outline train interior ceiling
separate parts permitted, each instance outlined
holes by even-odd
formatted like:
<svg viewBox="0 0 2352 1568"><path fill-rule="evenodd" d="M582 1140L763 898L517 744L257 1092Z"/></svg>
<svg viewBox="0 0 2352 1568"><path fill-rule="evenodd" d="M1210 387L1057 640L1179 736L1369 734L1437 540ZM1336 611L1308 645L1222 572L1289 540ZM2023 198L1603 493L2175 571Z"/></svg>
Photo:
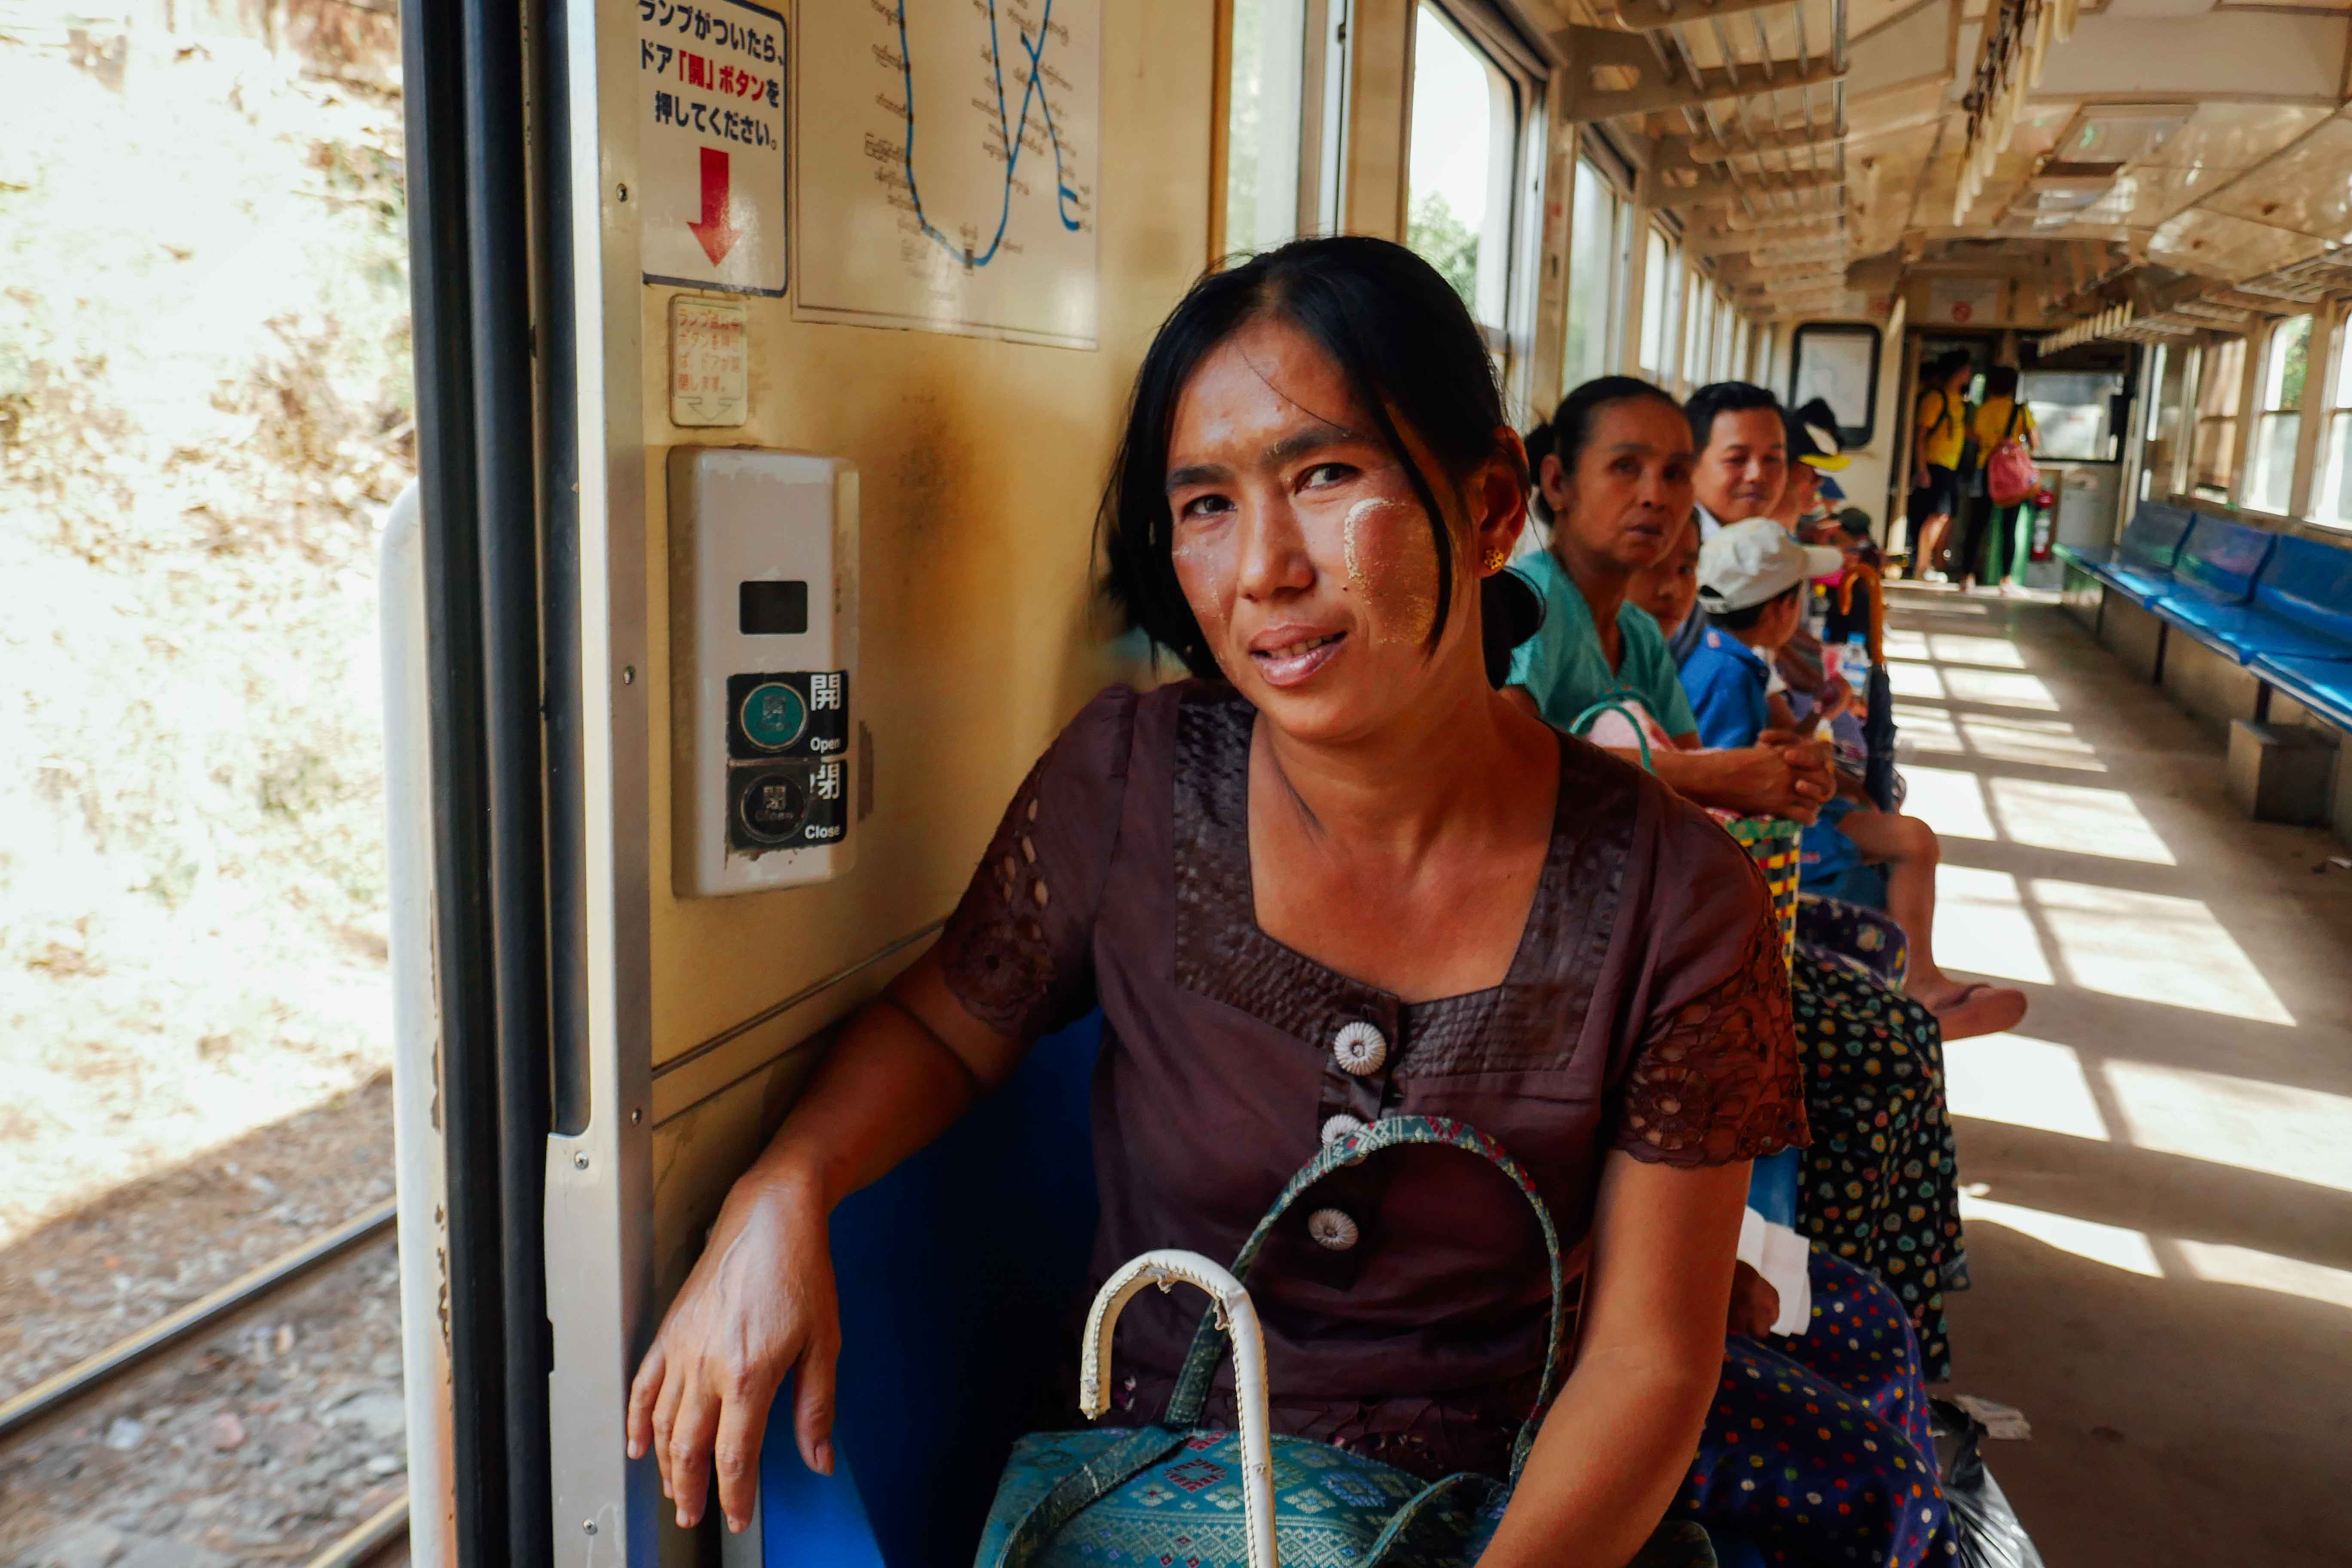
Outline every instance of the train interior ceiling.
<svg viewBox="0 0 2352 1568"><path fill-rule="evenodd" d="M1847 465L1834 476L1897 568L1885 648L1914 811L1942 833L1947 966L2031 994L2030 1023L1949 1053L1975 1284L1953 1307L1955 1390L2024 1413L1989 1457L2051 1563L2315 1562L2342 1554L2352 1237L2352 5L2152 0L404 0L396 40L382 6L139 0L126 52L77 10L0 3L0 68L21 33L137 89L146 62L280 56L333 26L375 27L370 79L304 69L405 125L404 174L416 397L379 423L413 439L418 484L381 520L380 648L347 675L383 684L390 1114L397 1135L401 1391L366 1391L380 1447L319 1563L935 1565L877 1551L880 1504L795 1493L745 1540L677 1526L620 1438L628 1378L736 1177L793 1103L834 1028L926 950L1034 759L1093 692L1174 675L1101 603L1092 530L1137 366L1158 325L1205 267L1308 233L1367 233L1412 244L1465 299L1522 428L1591 376L1637 374L1677 393L1735 378L1829 402ZM269 1406L210 1407L195 1447L259 1471L288 1426L363 1422L276 1406L297 1335L254 1312L278 1283L249 1279L122 1358L44 1363L0 1398L0 1547L30 1566L288 1559L289 1533L198 1550L184 1498L142 1558L87 1488L190 1396L102 1392L240 1321ZM2041 426L2042 489L2006 596L1925 583L1907 517L1923 369L1958 350L1980 371L2011 365ZM352 1188L355 1219L292 1252L288 1280L341 1258L394 1224L381 1192ZM798 596L734 597L752 576L793 578ZM2266 661L2245 637L2283 626L2290 658ZM798 553L762 554L782 506ZM908 1272L909 1300L968 1284ZM21 173L0 155L0 222Z"/></svg>

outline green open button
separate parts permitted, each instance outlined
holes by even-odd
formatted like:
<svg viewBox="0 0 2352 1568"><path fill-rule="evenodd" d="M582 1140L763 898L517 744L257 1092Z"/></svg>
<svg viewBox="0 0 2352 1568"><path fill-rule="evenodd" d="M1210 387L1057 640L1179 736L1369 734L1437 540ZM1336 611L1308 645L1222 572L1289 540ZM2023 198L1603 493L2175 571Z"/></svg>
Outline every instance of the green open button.
<svg viewBox="0 0 2352 1568"><path fill-rule="evenodd" d="M768 681L756 687L745 696L740 713L740 728L753 745L768 751L780 751L793 744L807 729L809 711L804 697L792 686L779 681Z"/></svg>

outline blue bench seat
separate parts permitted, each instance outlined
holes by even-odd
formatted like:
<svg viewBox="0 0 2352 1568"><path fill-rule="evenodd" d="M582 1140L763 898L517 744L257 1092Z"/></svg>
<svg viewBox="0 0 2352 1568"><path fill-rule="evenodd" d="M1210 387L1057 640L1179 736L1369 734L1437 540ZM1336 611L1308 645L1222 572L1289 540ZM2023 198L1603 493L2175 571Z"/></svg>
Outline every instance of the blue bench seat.
<svg viewBox="0 0 2352 1568"><path fill-rule="evenodd" d="M2057 552L2063 561L2141 604L2160 595L2170 586L2175 561L2197 518L2187 509L2158 502L2141 502L2116 545L2105 551L2062 545Z"/></svg>
<svg viewBox="0 0 2352 1568"><path fill-rule="evenodd" d="M2304 658L2352 660L2352 552L2312 541L2274 535L2253 538L2224 538L2220 531L2236 527L2200 518L2198 531L2206 531L2203 552L2191 563L2200 535L2194 531L2175 573L2175 588L2151 606L2160 617L2249 666L2263 655ZM2260 551L2262 566L2249 577L2242 568Z"/></svg>
<svg viewBox="0 0 2352 1568"><path fill-rule="evenodd" d="M2256 579L2268 565L2279 536L2268 531L2199 514L2180 546L2168 585L2147 605L2158 616L2243 663L2248 656L2243 646L2221 629L2226 625L2234 627L2237 618L2230 613L2250 608Z"/></svg>
<svg viewBox="0 0 2352 1568"><path fill-rule="evenodd" d="M2352 658L2321 658L2264 654L2252 660L2252 672L2274 688L2339 729L2352 732Z"/></svg>

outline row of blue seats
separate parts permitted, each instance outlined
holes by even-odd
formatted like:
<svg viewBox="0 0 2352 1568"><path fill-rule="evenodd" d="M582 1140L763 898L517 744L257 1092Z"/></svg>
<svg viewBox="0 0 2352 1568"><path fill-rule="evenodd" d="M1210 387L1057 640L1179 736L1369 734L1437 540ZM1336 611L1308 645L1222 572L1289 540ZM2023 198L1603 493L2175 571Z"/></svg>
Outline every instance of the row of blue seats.
<svg viewBox="0 0 2352 1568"><path fill-rule="evenodd" d="M2262 681L2341 728L2352 731L2352 552L2158 502L2143 501L2116 545L2106 552L2059 545L2060 559L2178 629L2251 669Z"/></svg>

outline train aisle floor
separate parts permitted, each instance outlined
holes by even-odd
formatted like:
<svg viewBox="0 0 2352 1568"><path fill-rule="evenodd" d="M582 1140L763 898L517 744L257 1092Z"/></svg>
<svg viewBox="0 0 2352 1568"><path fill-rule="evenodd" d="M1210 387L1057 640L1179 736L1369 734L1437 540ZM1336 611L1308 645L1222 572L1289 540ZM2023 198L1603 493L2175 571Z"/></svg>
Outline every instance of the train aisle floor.
<svg viewBox="0 0 2352 1568"><path fill-rule="evenodd" d="M2019 1407L2031 1437L1987 1444L1988 1459L2049 1563L2073 1568L2178 1561L2287 1565L2343 1560L2352 1528L2343 1456L2352 1448L2352 879L2327 830L2250 823L2225 796L2222 742L2126 670L2054 604L1899 584L1891 595L1887 648L1913 812L1942 837L1937 956L1949 971L2024 988L2032 1009L2019 1030L1947 1047L1973 1289L1952 1297L1953 1389Z"/></svg>

